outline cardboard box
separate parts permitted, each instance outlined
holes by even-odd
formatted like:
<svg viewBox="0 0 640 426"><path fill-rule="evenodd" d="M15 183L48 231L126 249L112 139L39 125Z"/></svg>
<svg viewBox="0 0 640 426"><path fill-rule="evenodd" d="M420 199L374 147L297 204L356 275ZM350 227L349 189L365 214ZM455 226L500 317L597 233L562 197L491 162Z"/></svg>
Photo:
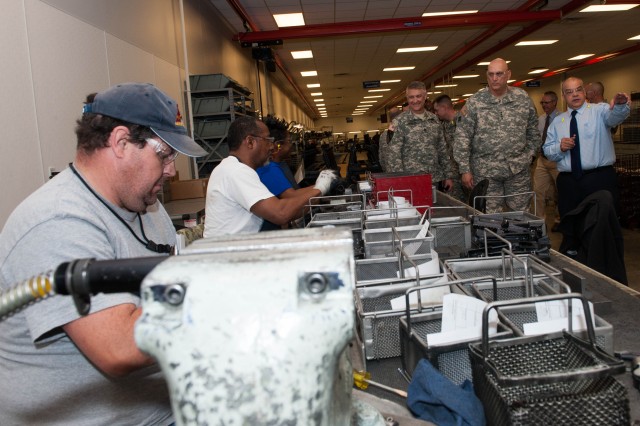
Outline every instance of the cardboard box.
<svg viewBox="0 0 640 426"><path fill-rule="evenodd" d="M205 198L208 180L209 179L199 179L176 181L170 183L170 188L171 200L178 200L196 198Z"/></svg>

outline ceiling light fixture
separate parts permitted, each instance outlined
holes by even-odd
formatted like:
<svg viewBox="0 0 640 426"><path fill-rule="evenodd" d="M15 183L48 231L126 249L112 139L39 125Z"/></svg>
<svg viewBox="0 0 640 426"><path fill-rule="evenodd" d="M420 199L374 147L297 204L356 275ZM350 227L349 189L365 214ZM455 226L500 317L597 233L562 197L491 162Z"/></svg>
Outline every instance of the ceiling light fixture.
<svg viewBox="0 0 640 426"><path fill-rule="evenodd" d="M384 68L383 71L385 72L400 71L411 70L415 69L415 66L406 66L404 67L394 67Z"/></svg>
<svg viewBox="0 0 640 426"><path fill-rule="evenodd" d="M458 85L456 84L442 84L440 85L435 85L436 88L444 88L455 87Z"/></svg>
<svg viewBox="0 0 640 426"><path fill-rule="evenodd" d="M626 40L640 40L640 35L637 35L628 39Z"/></svg>
<svg viewBox="0 0 640 426"><path fill-rule="evenodd" d="M509 84L514 82L518 80L512 79L511 80L507 80L508 85Z"/></svg>
<svg viewBox="0 0 640 426"><path fill-rule="evenodd" d="M436 50L439 46L422 46L424 47L419 47L401 48L397 49L397 53L406 53L417 52L428 51L432 51Z"/></svg>
<svg viewBox="0 0 640 426"><path fill-rule="evenodd" d="M371 89L367 91L369 92L382 92L389 91L392 89L386 88L384 89Z"/></svg>
<svg viewBox="0 0 640 426"><path fill-rule="evenodd" d="M621 11L625 11L633 8L638 6L638 4L614 4L608 5L604 4L602 5L591 5L584 9L580 10L580 12L600 12Z"/></svg>
<svg viewBox="0 0 640 426"><path fill-rule="evenodd" d="M428 91L427 94L440 94L443 92L439 91Z"/></svg>
<svg viewBox="0 0 640 426"><path fill-rule="evenodd" d="M374 100L372 101L362 101L359 103L363 104L372 103L376 103L379 101Z"/></svg>
<svg viewBox="0 0 640 426"><path fill-rule="evenodd" d="M467 14L478 13L478 10L466 10L464 11L459 11L439 12L424 13L423 12L422 17L438 16L448 15L452 15Z"/></svg>
<svg viewBox="0 0 640 426"><path fill-rule="evenodd" d="M317 98L312 100L315 102L321 102L325 100L322 98Z"/></svg>
<svg viewBox="0 0 640 426"><path fill-rule="evenodd" d="M378 98L382 98L384 96L382 95L374 95L372 96L364 96L364 99Z"/></svg>
<svg viewBox="0 0 640 426"><path fill-rule="evenodd" d="M595 55L593 54L582 54L570 58L567 60L573 60L575 61L584 59Z"/></svg>
<svg viewBox="0 0 640 426"><path fill-rule="evenodd" d="M490 61L484 61L486 62L480 62L476 64L479 66L488 66L490 63ZM507 63L508 63L512 62L509 60L504 61Z"/></svg>
<svg viewBox="0 0 640 426"><path fill-rule="evenodd" d="M319 103L321 104L316 104L316 108L317 107L325 106L327 104Z"/></svg>
<svg viewBox="0 0 640 426"><path fill-rule="evenodd" d="M303 77L318 76L317 71L302 71L301 74Z"/></svg>
<svg viewBox="0 0 640 426"><path fill-rule="evenodd" d="M322 92L314 92L309 95L313 96L322 96Z"/></svg>
<svg viewBox="0 0 640 426"><path fill-rule="evenodd" d="M539 74L549 70L545 67L532 67L528 73L529 74Z"/></svg>
<svg viewBox="0 0 640 426"><path fill-rule="evenodd" d="M313 55L311 50L307 50L303 51L292 51L291 54L294 59L300 59L313 58Z"/></svg>
<svg viewBox="0 0 640 426"><path fill-rule="evenodd" d="M287 14L274 14L273 16L275 20L277 25L279 28L295 26L301 26L306 25L302 13L289 13Z"/></svg>
<svg viewBox="0 0 640 426"><path fill-rule="evenodd" d="M522 41L514 45L517 46L525 46L544 45L548 45L556 43L559 40L539 40L535 41Z"/></svg>
<svg viewBox="0 0 640 426"><path fill-rule="evenodd" d="M399 79L395 79L397 80L381 80L380 82L381 84L396 83L402 81Z"/></svg>
<svg viewBox="0 0 640 426"><path fill-rule="evenodd" d="M315 83L313 84L307 84L307 88L316 88L320 87L320 84L319 83Z"/></svg>
<svg viewBox="0 0 640 426"><path fill-rule="evenodd" d="M451 77L454 79L459 79L474 78L479 77L479 74L470 74L468 75L459 75Z"/></svg>

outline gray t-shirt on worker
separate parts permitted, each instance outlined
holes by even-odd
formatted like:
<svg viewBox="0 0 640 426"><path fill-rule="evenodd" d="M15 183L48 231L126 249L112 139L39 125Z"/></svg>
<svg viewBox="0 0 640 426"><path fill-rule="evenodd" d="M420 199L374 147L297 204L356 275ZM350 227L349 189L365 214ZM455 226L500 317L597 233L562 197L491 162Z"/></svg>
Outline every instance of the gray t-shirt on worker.
<svg viewBox="0 0 640 426"><path fill-rule="evenodd" d="M167 425L173 421L166 382L157 366L148 367L123 378L116 379L105 376L90 363L60 327L80 317L70 296L55 296L33 304L20 312L0 322L0 425L44 424L71 425ZM144 247L126 228L81 182L70 169L66 169L23 201L10 216L0 236L0 287L4 290L30 277L54 269L63 262L85 258L110 259L151 256L155 254ZM146 236L159 244L175 244L175 231L168 215L160 203L156 203L141 215ZM109 295L101 294L91 297L91 313L121 304L139 304L139 298L131 294L118 293ZM142 233L136 214L112 206L138 236Z"/></svg>

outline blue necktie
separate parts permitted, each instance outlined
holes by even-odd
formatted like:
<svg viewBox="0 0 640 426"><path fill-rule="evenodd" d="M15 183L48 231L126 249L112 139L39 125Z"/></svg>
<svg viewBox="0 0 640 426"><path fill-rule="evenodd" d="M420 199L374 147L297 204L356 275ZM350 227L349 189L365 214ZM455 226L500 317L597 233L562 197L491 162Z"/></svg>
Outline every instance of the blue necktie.
<svg viewBox="0 0 640 426"><path fill-rule="evenodd" d="M574 140L575 144L574 148L570 150L571 160L571 168L574 178L579 179L582 175L582 169L580 157L580 153L579 136L577 122L576 117L577 111L574 109L571 113L570 128L570 135L572 138L575 134L575 138Z"/></svg>

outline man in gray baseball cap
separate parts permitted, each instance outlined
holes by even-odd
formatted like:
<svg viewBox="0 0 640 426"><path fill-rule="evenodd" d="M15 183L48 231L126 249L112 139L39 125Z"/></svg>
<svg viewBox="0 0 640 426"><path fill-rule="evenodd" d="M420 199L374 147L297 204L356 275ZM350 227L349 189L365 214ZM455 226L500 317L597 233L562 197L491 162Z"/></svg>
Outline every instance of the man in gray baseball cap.
<svg viewBox="0 0 640 426"><path fill-rule="evenodd" d="M77 151L72 164L24 200L12 213L0 235L0 291L33 276L54 269L61 263L80 258L115 259L168 254L175 243L175 231L169 216L156 197L165 179L175 175L175 159L178 153L193 156L205 155L204 150L188 137L176 102L151 84L126 83L87 97L82 116L76 123ZM142 424L167 425L173 423L166 383L154 361L136 347L133 335L134 325L141 312L139 297L126 292L93 296L90 313L84 317L78 314L71 297L57 295L30 306L0 323L0 424L25 424L42 423L73 425Z"/></svg>

